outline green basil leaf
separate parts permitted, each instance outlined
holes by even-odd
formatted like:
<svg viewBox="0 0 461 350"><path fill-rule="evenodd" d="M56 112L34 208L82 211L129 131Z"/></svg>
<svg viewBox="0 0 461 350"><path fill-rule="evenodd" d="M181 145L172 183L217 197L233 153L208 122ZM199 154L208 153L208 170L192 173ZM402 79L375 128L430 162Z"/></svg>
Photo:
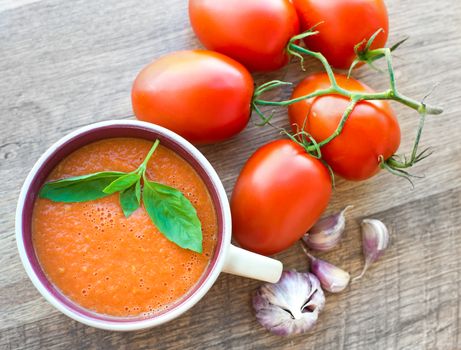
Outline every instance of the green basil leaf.
<svg viewBox="0 0 461 350"><path fill-rule="evenodd" d="M77 182L86 181L91 181L100 178L104 178L108 177L113 176L112 181L116 178L127 174L123 172L107 171L103 171L105 172L100 172L84 175L72 177L51 181L46 183L43 187L48 186L53 186L53 188L64 187Z"/></svg>
<svg viewBox="0 0 461 350"><path fill-rule="evenodd" d="M137 173L130 173L125 175L124 175L116 179L106 187L103 190L104 193L110 194L128 189L130 187L138 181L140 180L140 175Z"/></svg>
<svg viewBox="0 0 461 350"><path fill-rule="evenodd" d="M142 203L141 202L141 185L140 180L138 180L135 185L135 194L138 204Z"/></svg>
<svg viewBox="0 0 461 350"><path fill-rule="evenodd" d="M140 205L140 199L138 199L137 194L137 189L139 188L140 190L140 181L138 181L130 187L120 192L120 203L125 217L129 217L132 213L138 209Z"/></svg>
<svg viewBox="0 0 461 350"><path fill-rule="evenodd" d="M101 172L97 173L73 177L50 182L44 184L39 193L39 197L58 202L83 202L97 199L110 195L102 191L108 186L108 185L121 176L126 174L122 172Z"/></svg>
<svg viewBox="0 0 461 350"><path fill-rule="evenodd" d="M179 191L171 187L150 181L144 178L143 202L146 210L151 219L158 229L171 241L183 248L191 250L200 253L202 252L202 232L201 223L198 217L195 209L189 200Z"/></svg>

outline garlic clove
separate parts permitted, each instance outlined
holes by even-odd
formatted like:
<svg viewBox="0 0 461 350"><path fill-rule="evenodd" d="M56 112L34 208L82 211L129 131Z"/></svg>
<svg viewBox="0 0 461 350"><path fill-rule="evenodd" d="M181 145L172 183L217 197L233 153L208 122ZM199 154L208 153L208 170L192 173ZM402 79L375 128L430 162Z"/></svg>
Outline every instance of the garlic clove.
<svg viewBox="0 0 461 350"><path fill-rule="evenodd" d="M345 214L349 209L354 208L351 205L346 207L338 213L328 216L318 221L302 238L305 244L311 249L319 251L328 251L335 247L339 242L344 232L346 223Z"/></svg>
<svg viewBox="0 0 461 350"><path fill-rule="evenodd" d="M361 224L362 231L362 235L363 249L366 257L370 257L369 258L371 262L375 262L383 254L389 243L389 232L387 228L384 223L379 220L373 219L364 219Z"/></svg>
<svg viewBox="0 0 461 350"><path fill-rule="evenodd" d="M256 317L260 324L272 333L282 336L304 333L313 327L317 321L319 312L323 309L325 301L325 297L320 285L319 281L312 273L301 273L294 271L283 271L280 281L274 284L268 283L261 286L257 289L253 297L253 305Z"/></svg>
<svg viewBox="0 0 461 350"><path fill-rule="evenodd" d="M359 276L356 277L352 280L356 280L362 278L370 265L376 261L383 255L389 244L390 238L389 232L387 228L384 223L379 220L375 219L364 219L361 224L362 236L362 247L365 260L365 264L363 269Z"/></svg>
<svg viewBox="0 0 461 350"><path fill-rule="evenodd" d="M313 274L318 278L321 284L322 288L332 293L337 293L343 291L348 285L350 281L350 274L338 267L326 261L316 258L307 252L307 254L310 260L310 269Z"/></svg>

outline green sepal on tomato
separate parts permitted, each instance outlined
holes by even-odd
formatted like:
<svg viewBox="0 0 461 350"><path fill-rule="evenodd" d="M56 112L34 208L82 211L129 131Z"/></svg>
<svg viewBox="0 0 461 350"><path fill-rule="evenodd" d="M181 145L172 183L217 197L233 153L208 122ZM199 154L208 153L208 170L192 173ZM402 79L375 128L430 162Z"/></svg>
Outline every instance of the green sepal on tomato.
<svg viewBox="0 0 461 350"><path fill-rule="evenodd" d="M365 180L376 174L380 169L380 158L387 160L399 149L401 133L398 121L388 102L381 100L370 100L357 103L348 118L341 133L321 148L322 158L332 169L336 174L348 180ZM289 119L294 131L302 129L308 133L319 143L334 133L344 112L350 103L349 99L343 96L333 94L329 94L300 101L289 106ZM330 82L326 73L319 73L309 76L301 81L293 91L292 98L303 96L322 89L330 88ZM362 93L372 93L372 89L357 80L338 74L334 75L339 86L350 91L356 91Z"/></svg>
<svg viewBox="0 0 461 350"><path fill-rule="evenodd" d="M330 199L332 188L330 173L323 163L318 159L306 152L304 148L290 140L275 140L258 149L250 158L245 165L238 178L232 195L231 202L233 229L233 237L241 247L262 254L269 255L277 253L289 247L297 241L314 225L326 208Z"/></svg>
<svg viewBox="0 0 461 350"><path fill-rule="evenodd" d="M228 0L224 1L210 0L189 0L189 15L192 28L201 42L206 48L228 55L243 64L251 71L272 71L280 68L288 62L288 56L285 49L290 39L299 33L299 22L295 7L290 0Z"/></svg>

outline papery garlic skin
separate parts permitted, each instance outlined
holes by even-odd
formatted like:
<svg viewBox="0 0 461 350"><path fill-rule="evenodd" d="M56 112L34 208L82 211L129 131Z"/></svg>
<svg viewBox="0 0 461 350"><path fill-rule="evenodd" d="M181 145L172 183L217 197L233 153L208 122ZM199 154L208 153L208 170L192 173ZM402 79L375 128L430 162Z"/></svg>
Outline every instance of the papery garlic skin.
<svg viewBox="0 0 461 350"><path fill-rule="evenodd" d="M344 209L337 213L326 217L318 221L302 238L305 244L311 249L319 251L328 251L334 248L339 242L344 232L346 223L345 216L346 211L354 206L346 206Z"/></svg>
<svg viewBox="0 0 461 350"><path fill-rule="evenodd" d="M336 293L341 292L349 285L350 279L350 274L338 267L326 261L316 258L309 254L308 255L310 262L310 269L313 274L318 278L321 284L322 288L332 293Z"/></svg>
<svg viewBox="0 0 461 350"><path fill-rule="evenodd" d="M280 280L274 284L268 283L261 286L257 289L253 297L253 305L256 317L262 326L274 334L284 336L298 334L306 332L314 326L318 318L319 312L323 309L325 301L325 297L319 281L312 273L302 273L294 271L284 271Z"/></svg>
<svg viewBox="0 0 461 350"><path fill-rule="evenodd" d="M363 269L360 275L354 278L354 280L362 278L365 273L370 265L379 259L384 253L388 246L390 241L390 237L389 232L387 228L384 223L379 220L375 219L364 219L361 224L362 236L362 247L365 260L365 264Z"/></svg>

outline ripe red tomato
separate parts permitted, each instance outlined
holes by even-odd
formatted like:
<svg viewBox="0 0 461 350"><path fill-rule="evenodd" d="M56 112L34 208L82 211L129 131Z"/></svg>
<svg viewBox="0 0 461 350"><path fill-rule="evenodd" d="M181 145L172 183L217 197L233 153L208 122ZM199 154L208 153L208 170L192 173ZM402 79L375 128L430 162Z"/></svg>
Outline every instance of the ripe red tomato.
<svg viewBox="0 0 461 350"><path fill-rule="evenodd" d="M357 104L348 118L341 134L321 148L323 158L331 167L336 174L348 180L364 180L376 174L379 170L379 157L388 158L396 152L400 143L400 127L388 101L362 101ZM349 98L337 95L327 95L295 103L289 107L289 117L295 131L297 125L304 128L318 142L323 141L335 131L343 114L349 103ZM307 77L296 87L292 95L293 99L330 86L328 77L324 72ZM368 86L354 79L341 75L335 75L339 86L352 91L367 92L373 92Z"/></svg>
<svg viewBox="0 0 461 350"><path fill-rule="evenodd" d="M199 39L206 48L223 53L237 60L253 71L269 71L277 69L286 64L288 60L285 48L290 38L299 33L299 24L296 11L290 0L189 0L189 15L192 26Z"/></svg>
<svg viewBox="0 0 461 350"><path fill-rule="evenodd" d="M368 40L375 32L381 28L385 30L376 37L371 49L384 47L388 36L388 15L384 0L292 0L298 12L302 30L304 31L323 21L316 29L319 29L319 34L305 38L306 47L313 51L321 52L327 59L332 66L339 69L348 69L355 58L354 46L364 40Z"/></svg>
<svg viewBox="0 0 461 350"><path fill-rule="evenodd" d="M330 198L332 187L331 179L328 171L322 162L305 152L303 148L290 140L277 140L265 145L256 151L245 165L236 183L231 200L231 205L233 224L233 237L243 248L267 255L279 252L287 248L300 239L303 234L308 231L319 218L327 206Z"/></svg>
<svg viewBox="0 0 461 350"><path fill-rule="evenodd" d="M226 56L215 52L202 50L176 52L162 57L145 67L137 76L132 87L132 104L135 115L138 119L154 123L165 127L179 134L194 143L206 144L224 140L240 132L247 125L251 112L251 101L254 89L254 82L249 72L238 62Z"/></svg>

